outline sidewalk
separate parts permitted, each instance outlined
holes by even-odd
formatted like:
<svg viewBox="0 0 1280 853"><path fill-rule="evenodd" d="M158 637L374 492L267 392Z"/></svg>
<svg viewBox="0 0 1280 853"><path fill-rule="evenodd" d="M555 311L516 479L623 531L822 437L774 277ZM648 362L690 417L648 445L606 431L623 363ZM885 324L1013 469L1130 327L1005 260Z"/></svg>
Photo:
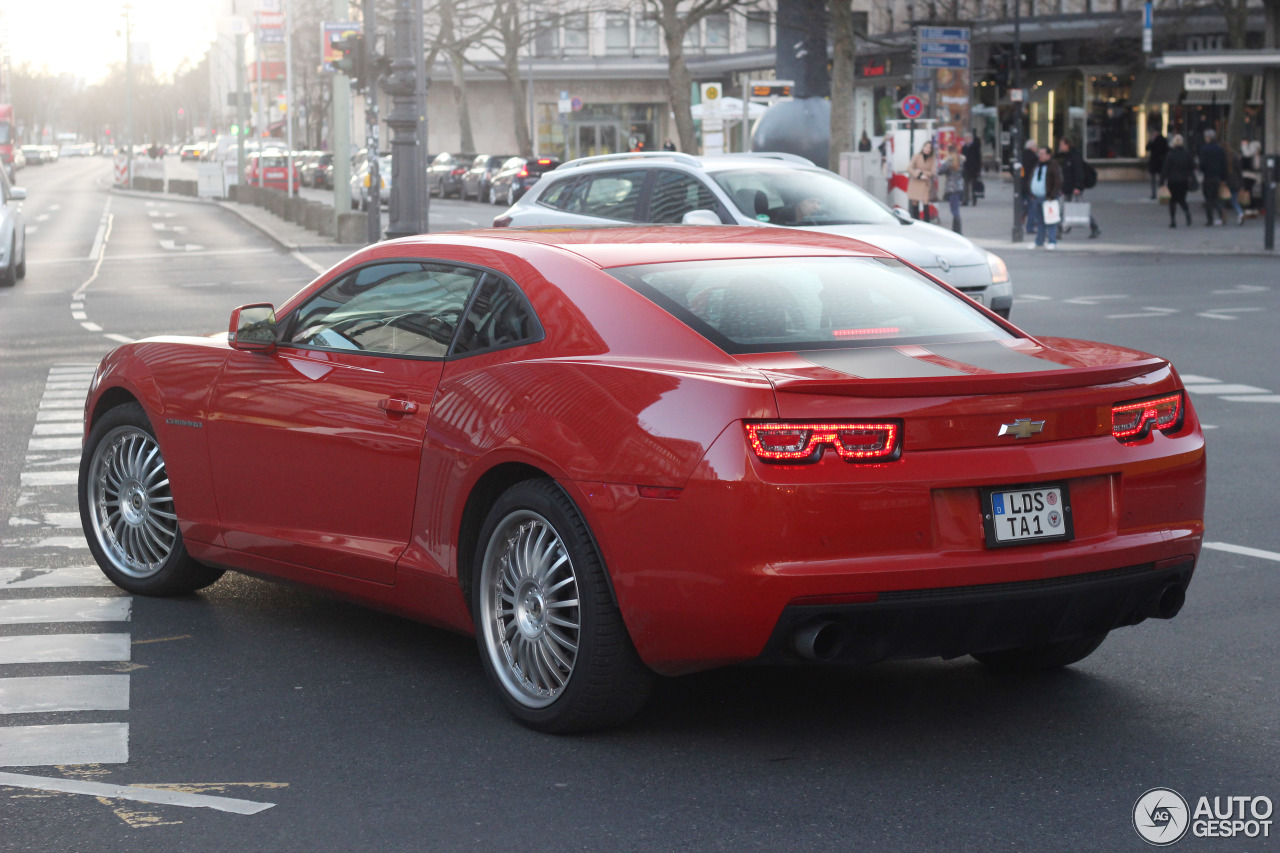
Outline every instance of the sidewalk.
<svg viewBox="0 0 1280 853"><path fill-rule="evenodd" d="M1274 256L1264 248L1264 224L1261 215L1246 219L1242 226L1236 226L1234 212L1227 206L1224 226L1206 227L1202 194L1189 194L1188 203L1192 213L1192 227L1185 227L1185 215L1179 208L1177 229L1169 228L1168 206L1150 199L1150 185L1145 182L1104 182L1085 192L1082 200L1089 202L1101 230L1099 238L1089 239L1089 226L1074 226L1069 234L1059 234L1058 247L1060 251L1112 252L1159 254L1220 254ZM1025 235L1023 243L1013 243L1011 239L1013 224L1013 189L1008 180L989 174L984 176L987 197L974 206L960 208L964 235L985 248L1000 253L1023 251L1034 242L1034 235ZM941 226L950 227L950 212L944 201L938 204Z"/></svg>

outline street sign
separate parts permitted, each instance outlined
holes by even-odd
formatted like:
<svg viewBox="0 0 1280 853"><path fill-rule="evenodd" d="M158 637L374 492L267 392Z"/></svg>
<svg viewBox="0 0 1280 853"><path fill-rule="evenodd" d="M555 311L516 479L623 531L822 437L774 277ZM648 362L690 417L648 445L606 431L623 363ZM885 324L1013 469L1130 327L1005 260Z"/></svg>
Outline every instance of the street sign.
<svg viewBox="0 0 1280 853"><path fill-rule="evenodd" d="M581 111L583 107L583 103L580 97L573 97L570 101L572 111L576 112Z"/></svg>
<svg viewBox="0 0 1280 853"><path fill-rule="evenodd" d="M785 80L752 80L750 84L752 99L770 99L776 97L792 97L793 81Z"/></svg>
<svg viewBox="0 0 1280 853"><path fill-rule="evenodd" d="M919 50L923 53L952 54L969 54L969 42L943 42L921 41Z"/></svg>
<svg viewBox="0 0 1280 853"><path fill-rule="evenodd" d="M918 64L923 67L938 68L965 68L969 67L969 56L967 55L923 55L919 57Z"/></svg>
<svg viewBox="0 0 1280 853"><path fill-rule="evenodd" d="M908 95L901 101L901 110L904 116L910 119L914 119L919 117L923 111L923 102L917 95Z"/></svg>
<svg viewBox="0 0 1280 853"><path fill-rule="evenodd" d="M971 28L920 27L918 31L921 41L969 41L971 37Z"/></svg>
<svg viewBox="0 0 1280 853"><path fill-rule="evenodd" d="M1184 90L1189 91L1226 91L1229 86L1229 75L1225 73L1203 73L1189 72L1184 75Z"/></svg>

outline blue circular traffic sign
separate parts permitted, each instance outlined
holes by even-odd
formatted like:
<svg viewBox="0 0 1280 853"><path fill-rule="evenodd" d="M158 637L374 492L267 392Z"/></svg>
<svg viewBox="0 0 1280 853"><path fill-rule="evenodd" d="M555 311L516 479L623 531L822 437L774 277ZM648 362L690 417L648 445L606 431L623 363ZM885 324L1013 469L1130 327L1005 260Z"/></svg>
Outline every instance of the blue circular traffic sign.
<svg viewBox="0 0 1280 853"><path fill-rule="evenodd" d="M919 117L923 111L923 103L920 97L913 95L908 95L902 101L901 106L901 110L905 117L913 119Z"/></svg>

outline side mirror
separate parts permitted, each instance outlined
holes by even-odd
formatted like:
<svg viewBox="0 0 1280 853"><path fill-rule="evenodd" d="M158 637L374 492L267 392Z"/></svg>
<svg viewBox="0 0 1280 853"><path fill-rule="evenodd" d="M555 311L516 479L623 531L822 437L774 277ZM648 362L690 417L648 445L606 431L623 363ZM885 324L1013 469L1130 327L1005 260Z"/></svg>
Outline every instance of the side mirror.
<svg viewBox="0 0 1280 853"><path fill-rule="evenodd" d="M273 305L266 303L241 306L232 311L229 324L228 341L231 347L238 350L268 352L274 350L277 340L277 328Z"/></svg>
<svg viewBox="0 0 1280 853"><path fill-rule="evenodd" d="M20 201L27 199L27 192L24 187L16 186L10 186L10 200Z"/></svg>
<svg viewBox="0 0 1280 853"><path fill-rule="evenodd" d="M682 218L682 224L703 226L723 224L719 216L711 210L701 209L686 212Z"/></svg>

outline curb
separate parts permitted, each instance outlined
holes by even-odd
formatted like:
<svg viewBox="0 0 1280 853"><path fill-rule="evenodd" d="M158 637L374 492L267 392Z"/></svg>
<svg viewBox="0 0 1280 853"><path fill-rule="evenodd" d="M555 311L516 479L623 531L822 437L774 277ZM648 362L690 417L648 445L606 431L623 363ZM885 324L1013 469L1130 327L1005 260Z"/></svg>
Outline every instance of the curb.
<svg viewBox="0 0 1280 853"><path fill-rule="evenodd" d="M1280 257L1280 251L1262 249L1248 250L1235 247L1187 249L1154 245L1100 244L1078 246L1060 241L1057 245L1057 251L1075 254L1092 254L1105 255L1124 254L1194 256L1236 256L1270 258ZM973 243L985 249L1003 252L1017 252L1020 248L1025 250L1035 241L1018 243L1007 241L976 239L970 238Z"/></svg>

